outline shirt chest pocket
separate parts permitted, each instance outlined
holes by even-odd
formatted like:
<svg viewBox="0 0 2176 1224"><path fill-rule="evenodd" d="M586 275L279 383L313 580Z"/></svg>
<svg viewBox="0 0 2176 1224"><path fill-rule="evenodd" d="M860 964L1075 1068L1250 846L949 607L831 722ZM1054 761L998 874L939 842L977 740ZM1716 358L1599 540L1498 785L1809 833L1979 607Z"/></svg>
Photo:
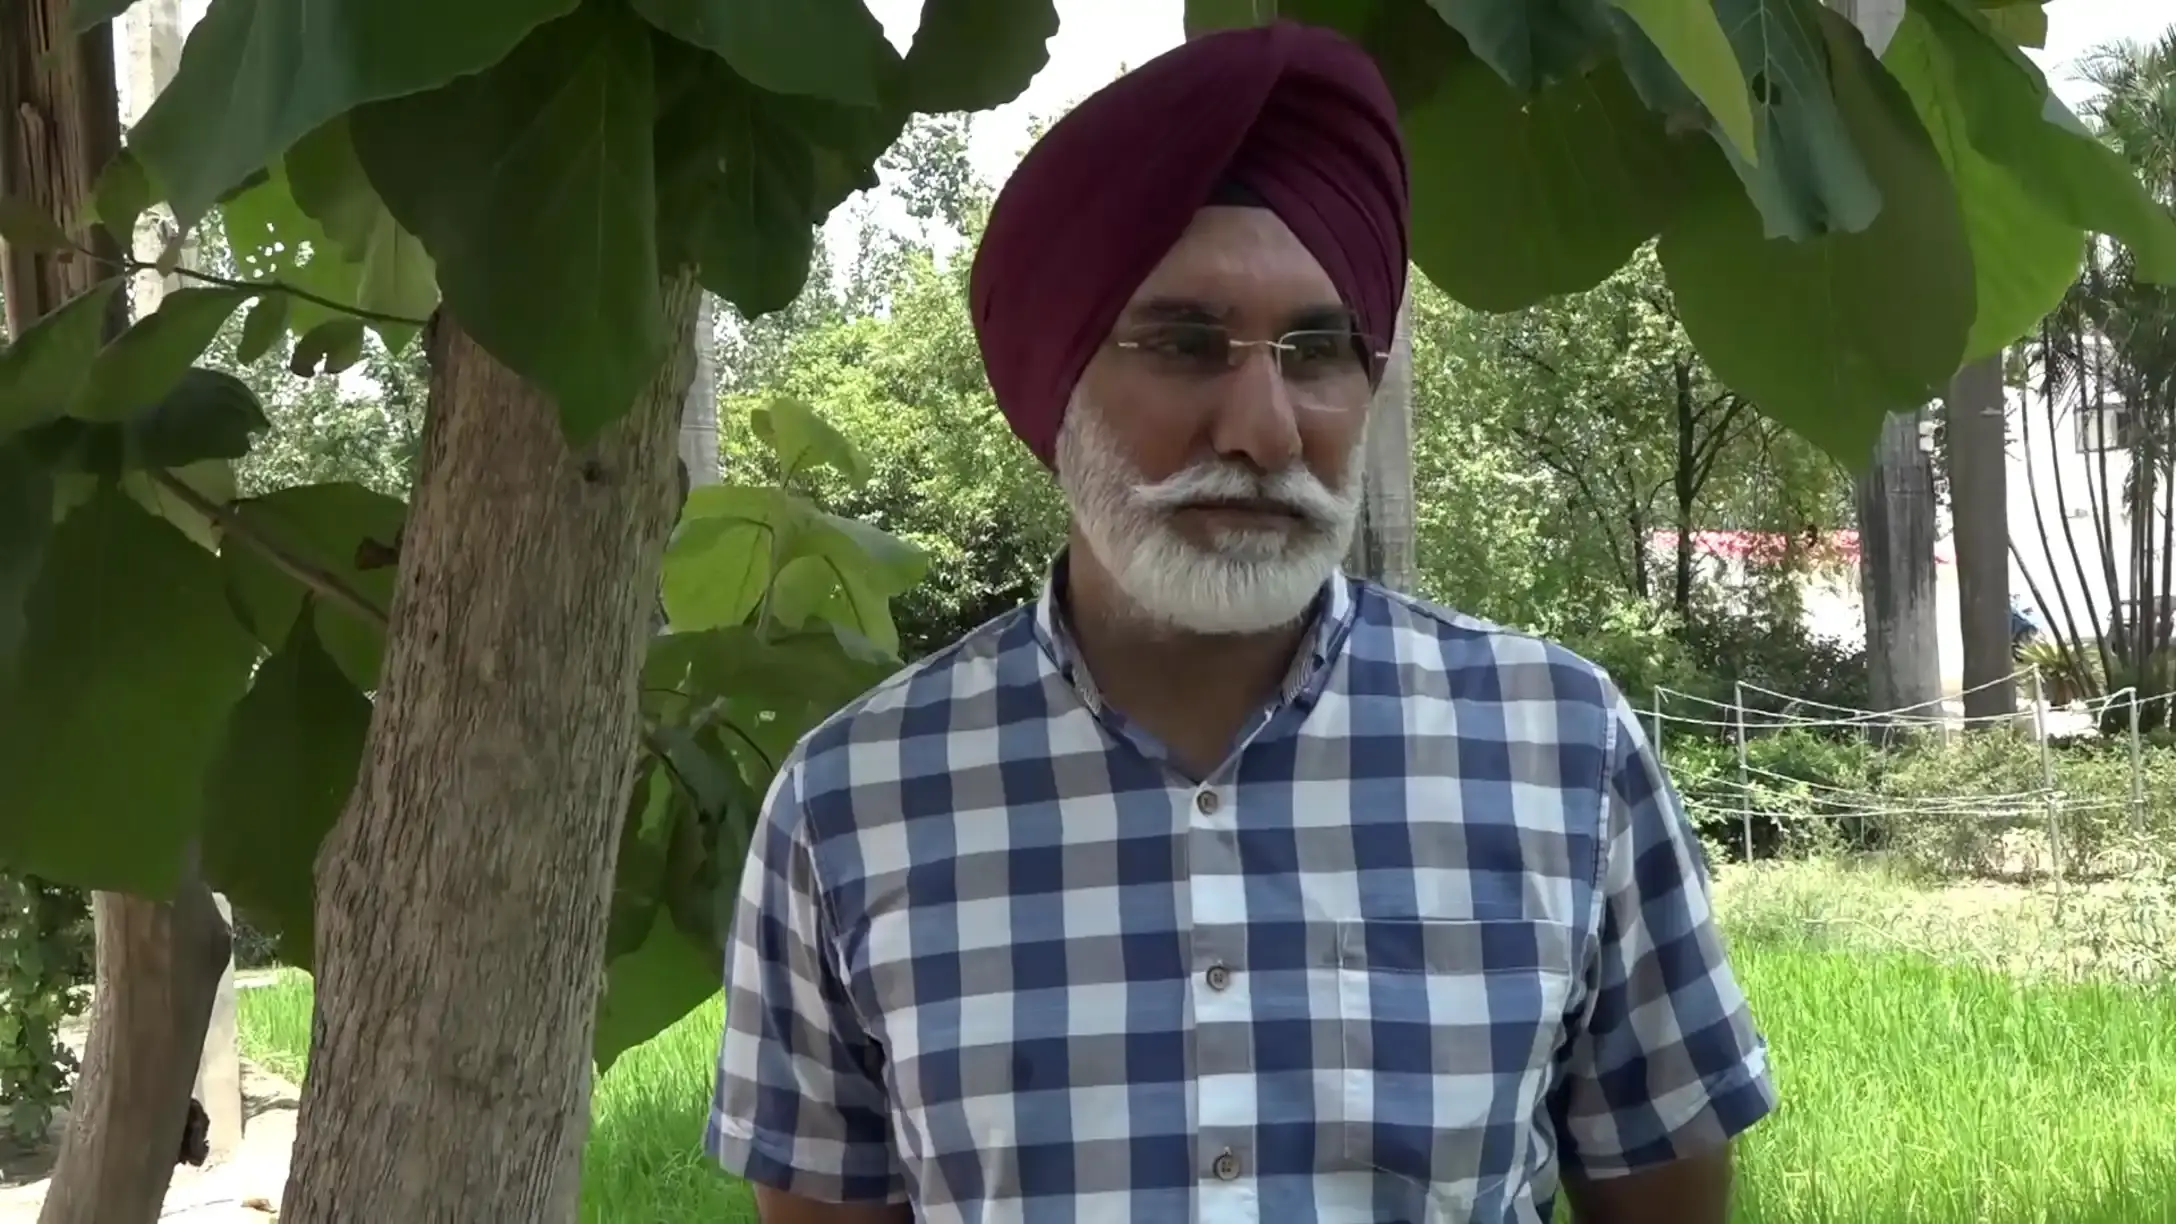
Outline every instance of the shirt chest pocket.
<svg viewBox="0 0 2176 1224"><path fill-rule="evenodd" d="M1576 974L1573 933L1560 924L1522 919L1449 920L1363 919L1338 923L1337 937L1343 1155L1349 1166L1386 1172L1425 1188L1433 1207L1464 1211L1521 1194L1533 1123Z"/></svg>

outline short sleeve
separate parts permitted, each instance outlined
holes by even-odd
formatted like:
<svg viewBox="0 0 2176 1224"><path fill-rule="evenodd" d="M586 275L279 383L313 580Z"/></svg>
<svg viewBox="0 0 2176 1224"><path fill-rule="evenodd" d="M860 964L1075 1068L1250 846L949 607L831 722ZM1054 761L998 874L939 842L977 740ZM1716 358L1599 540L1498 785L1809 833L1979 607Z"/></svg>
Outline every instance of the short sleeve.
<svg viewBox="0 0 2176 1224"><path fill-rule="evenodd" d="M798 765L782 770L766 801L744 870L726 963L726 1017L705 1148L728 1170L752 1182L828 1202L904 1202L908 1195L889 1132L881 1047L864 1032L837 971L832 933L802 815Z"/></svg>
<svg viewBox="0 0 2176 1224"><path fill-rule="evenodd" d="M1598 883L1599 925L1590 977L1590 1003L1572 1037L1552 1104L1564 1167L1590 1179L1621 1175L1713 1148L1752 1126L1777 1104L1766 1053L1716 927L1700 845L1631 708L1618 699L1606 758L1605 842Z"/></svg>

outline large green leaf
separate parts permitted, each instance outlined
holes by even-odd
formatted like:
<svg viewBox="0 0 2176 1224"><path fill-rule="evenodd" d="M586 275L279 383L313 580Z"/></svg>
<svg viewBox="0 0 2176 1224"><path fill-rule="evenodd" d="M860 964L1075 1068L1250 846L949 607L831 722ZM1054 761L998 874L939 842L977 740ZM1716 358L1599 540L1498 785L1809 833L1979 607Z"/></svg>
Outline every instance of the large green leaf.
<svg viewBox="0 0 2176 1224"><path fill-rule="evenodd" d="M419 242L396 222L374 194L339 196L339 218L350 237L349 247L333 239L298 203L285 169L275 164L262 181L222 204L219 211L234 259L249 279L280 284L298 291L295 295L267 295L251 313L253 320L267 302L284 301L253 338L270 347L263 330L275 323L299 337L333 323L356 323L353 309L386 315L369 323L392 352L404 347L436 304L437 292L431 261ZM296 148L298 154L321 141L315 132Z"/></svg>
<svg viewBox="0 0 2176 1224"><path fill-rule="evenodd" d="M440 88L364 107L350 116L351 136L371 183L395 217L432 255L446 307L466 331L498 359L554 396L570 439L585 441L626 412L654 373L668 345L660 292L652 134L654 107L650 33L637 21L611 6L592 4L539 30L500 64Z"/></svg>
<svg viewBox="0 0 2176 1224"><path fill-rule="evenodd" d="M791 484L816 468L829 468L853 483L864 483L870 477L867 463L856 446L803 400L779 395L751 412L752 431L772 452L784 483Z"/></svg>
<svg viewBox="0 0 2176 1224"><path fill-rule="evenodd" d="M1926 21L1932 41L1947 55L1972 142L1988 159L2012 172L2022 186L2056 217L2078 228L2106 234L2126 244L2136 259L2141 279L2176 285L2176 218L2152 198L2119 155L2086 133L2048 92L2043 76L2024 54L1990 31L1980 12L1959 0L1911 0L1910 12Z"/></svg>
<svg viewBox="0 0 2176 1224"><path fill-rule="evenodd" d="M813 706L826 716L892 675L899 667L897 658L849 630L826 626L765 634L749 626L732 626L692 635L689 645L693 663L688 682L691 692L703 698L730 697L778 709Z"/></svg>
<svg viewBox="0 0 2176 1224"><path fill-rule="evenodd" d="M2086 238L2082 230L2051 214L2003 168L1989 161L1970 141L1963 121L1964 109L1946 53L1934 42L1928 22L1919 13L1907 13L1883 54L1883 61L1910 99L1956 185L1974 261L1977 303L1973 327L1963 356L1967 363L1993 354L2028 331L2059 304L2081 267Z"/></svg>
<svg viewBox="0 0 2176 1224"><path fill-rule="evenodd" d="M1519 94L1531 94L1552 82L1579 75L1587 69L1595 51L1607 38L1608 26L1600 0L1429 0L1430 4L1465 38L1475 54Z"/></svg>
<svg viewBox="0 0 2176 1224"><path fill-rule="evenodd" d="M186 845L199 829L203 782L229 712L245 687L258 647L234 620L221 586L216 559L109 487L72 512L52 534L45 562L29 595L20 663L11 677L0 677L0 778L6 778L7 819L0 822L0 857L12 867L73 885L161 898L171 895Z"/></svg>
<svg viewBox="0 0 2176 1224"><path fill-rule="evenodd" d="M814 228L833 202L821 197L851 183L839 181L866 170L882 148L832 150L831 182L825 183L819 148L806 129L811 124L845 128L853 110L807 99L785 99L753 88L716 61L690 60L670 47L660 47L663 62L681 82L657 129L660 255L666 266L695 265L701 284L752 317L784 308L798 296L806 281L814 243ZM883 126L871 117L863 129L871 135Z"/></svg>
<svg viewBox="0 0 2176 1224"><path fill-rule="evenodd" d="M1060 28L1053 0L923 0L919 25L905 61L905 103L910 110L931 113L985 110L1016 99L1049 61L1047 44Z"/></svg>
<svg viewBox="0 0 2176 1224"><path fill-rule="evenodd" d="M774 538L798 529L800 518L793 503L771 489L719 485L694 489L664 557L661 590L668 619L677 631L686 632L743 624L758 609L773 572Z"/></svg>
<svg viewBox="0 0 2176 1224"><path fill-rule="evenodd" d="M249 452L252 435L270 426L254 394L246 384L222 371L191 367L160 401L122 424L122 462L129 468L178 468L209 459L239 459Z"/></svg>
<svg viewBox="0 0 2176 1224"><path fill-rule="evenodd" d="M306 133L362 104L430 90L498 63L536 27L572 11L578 0L504 0L450 5L440 0L215 0L191 31L174 76L131 132L131 147L164 188L177 215L193 221L223 194L277 158Z"/></svg>
<svg viewBox="0 0 2176 1224"><path fill-rule="evenodd" d="M1758 150L1747 80L1711 0L1609 0L1636 23L1711 116L1735 151L1748 162L1758 162Z"/></svg>
<svg viewBox="0 0 2176 1224"><path fill-rule="evenodd" d="M196 367L187 369L158 402L119 422L87 422L68 416L22 434L21 444L54 471L110 478L131 471L185 467L209 460L239 459L250 450L251 436L269 425L253 392L242 381L224 372Z"/></svg>
<svg viewBox="0 0 2176 1224"><path fill-rule="evenodd" d="M901 61L879 22L859 0L632 0L633 8L655 26L688 43L716 54L751 84L779 94L803 95L856 105L877 106L898 78Z"/></svg>
<svg viewBox="0 0 2176 1224"><path fill-rule="evenodd" d="M231 504L237 495L237 482L232 462L216 458L195 462L160 473L193 491L195 498L184 498L163 480L143 468L122 472L118 487L143 509L170 524L207 552L217 552L222 542L222 528L199 507L199 501L222 507Z"/></svg>
<svg viewBox="0 0 2176 1224"><path fill-rule="evenodd" d="M1832 40L1824 40L1825 11L1817 0L1713 0L1750 86L1758 151L1757 164L1735 154L1729 141L1720 142L1763 221L1766 236L1802 239L1830 233L1862 231L1873 223L1884 199L1831 89ZM1673 73L1661 84L1635 49L1626 52L1626 69L1651 105L1671 89L1684 89Z"/></svg>
<svg viewBox="0 0 2176 1224"><path fill-rule="evenodd" d="M260 666L248 693L237 703L225 727L225 742L206 782L202 839L203 870L208 883L278 935L282 963L309 969L313 944L313 874L320 843L339 818L356 778L372 707L319 645L311 617L298 617L285 644Z"/></svg>
<svg viewBox="0 0 2176 1224"><path fill-rule="evenodd" d="M429 316L439 300L434 265L419 240L396 221L370 183L354 149L348 122L343 116L306 136L287 153L284 166L295 207L316 222L338 250L343 279L327 287L334 299L367 312L420 322ZM416 329L373 319L372 324L391 350L398 350ZM324 320L307 309L300 318L300 331L321 324Z"/></svg>
<svg viewBox="0 0 2176 1224"><path fill-rule="evenodd" d="M68 410L70 415L89 422L124 421L150 408L172 392L236 309L253 296L255 291L201 286L185 288L165 295L158 309L109 343L96 357Z"/></svg>
<svg viewBox="0 0 2176 1224"><path fill-rule="evenodd" d="M1954 188L1910 104L1847 21L1824 11L1818 15L1829 52L1836 106L1886 202L1870 227L1804 242L1763 236L1761 218L1713 154L1696 161L1695 195L1664 230L1659 251L1686 331L1721 380L1846 464L1863 464L1887 412L1915 408L1939 395L1958 366L1975 313L1971 254ZM1759 285L1762 297L1749 304L1746 287Z"/></svg>
<svg viewBox="0 0 2176 1224"><path fill-rule="evenodd" d="M239 504L235 512L250 534L334 577L381 612L389 607L397 571L394 560L406 507L399 500L350 482L289 487ZM236 606L249 628L269 650L287 641L309 591L248 541L237 541L222 552L221 563ZM318 638L352 683L366 693L376 688L383 638L381 629L331 600L309 600Z"/></svg>
<svg viewBox="0 0 2176 1224"><path fill-rule="evenodd" d="M25 602L42 563L55 518L55 492L50 474L18 445L0 444L0 679L11 673L24 629Z"/></svg>
<svg viewBox="0 0 2176 1224"><path fill-rule="evenodd" d="M31 324L11 345L0 349L0 438L62 416L74 400L102 343L115 292L122 282L112 278L75 297Z"/></svg>
<svg viewBox="0 0 2176 1224"><path fill-rule="evenodd" d="M635 951L611 961L606 966L604 991L598 1005L593 1051L600 1074L609 1069L621 1054L661 1033L723 987L723 961L711 944L682 930L666 909L656 910L647 937Z"/></svg>
<svg viewBox="0 0 2176 1224"><path fill-rule="evenodd" d="M1448 79L1429 102L1405 118L1411 168L1413 260L1441 289L1470 306L1497 312L1525 307L1550 296L1590 288L1616 269L1660 228L1673 209L1682 178L1680 147L1666 138L1659 117L1642 104L1614 64L1550 86L1534 99L1523 99L1485 65L1467 55L1449 67Z"/></svg>

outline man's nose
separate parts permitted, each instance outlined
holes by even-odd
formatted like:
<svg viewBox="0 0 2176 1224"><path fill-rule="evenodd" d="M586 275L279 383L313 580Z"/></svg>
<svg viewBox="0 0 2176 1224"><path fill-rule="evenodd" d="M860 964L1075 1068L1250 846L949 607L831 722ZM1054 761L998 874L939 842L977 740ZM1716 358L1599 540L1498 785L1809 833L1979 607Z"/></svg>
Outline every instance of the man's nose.
<svg viewBox="0 0 2176 1224"><path fill-rule="evenodd" d="M1234 370L1221 381L1221 396L1212 425L1212 444L1220 458L1243 460L1262 472L1279 472L1291 466L1300 457L1301 441L1293 399L1278 365L1276 351L1265 347L1249 350Z"/></svg>

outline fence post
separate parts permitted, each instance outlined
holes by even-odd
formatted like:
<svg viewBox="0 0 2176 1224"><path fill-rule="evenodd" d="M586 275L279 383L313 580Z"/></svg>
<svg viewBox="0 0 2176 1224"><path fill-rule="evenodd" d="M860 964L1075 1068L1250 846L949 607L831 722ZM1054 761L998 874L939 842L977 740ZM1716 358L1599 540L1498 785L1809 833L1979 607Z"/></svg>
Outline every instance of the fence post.
<svg viewBox="0 0 2176 1224"><path fill-rule="evenodd" d="M2140 725L2139 694L2135 684L2129 693L2128 714L2128 732L2130 799L2130 816L2134 836L2144 834L2144 797Z"/></svg>
<svg viewBox="0 0 2176 1224"><path fill-rule="evenodd" d="M1666 758L1663 740L1663 689L1658 685L1652 692L1652 706L1650 740L1658 766L1666 767Z"/></svg>
<svg viewBox="0 0 2176 1224"><path fill-rule="evenodd" d="M2059 902L2063 880L2062 851L2060 841L2059 808L2046 717L2041 668L2036 663L2031 669L2035 735L2038 741L2048 825L2050 862Z"/></svg>
<svg viewBox="0 0 2176 1224"><path fill-rule="evenodd" d="M1750 866L1754 859L1753 833L1745 720L1744 685L1741 681L1734 684L1733 716L1738 773L1738 797L1743 843L1744 862Z"/></svg>

